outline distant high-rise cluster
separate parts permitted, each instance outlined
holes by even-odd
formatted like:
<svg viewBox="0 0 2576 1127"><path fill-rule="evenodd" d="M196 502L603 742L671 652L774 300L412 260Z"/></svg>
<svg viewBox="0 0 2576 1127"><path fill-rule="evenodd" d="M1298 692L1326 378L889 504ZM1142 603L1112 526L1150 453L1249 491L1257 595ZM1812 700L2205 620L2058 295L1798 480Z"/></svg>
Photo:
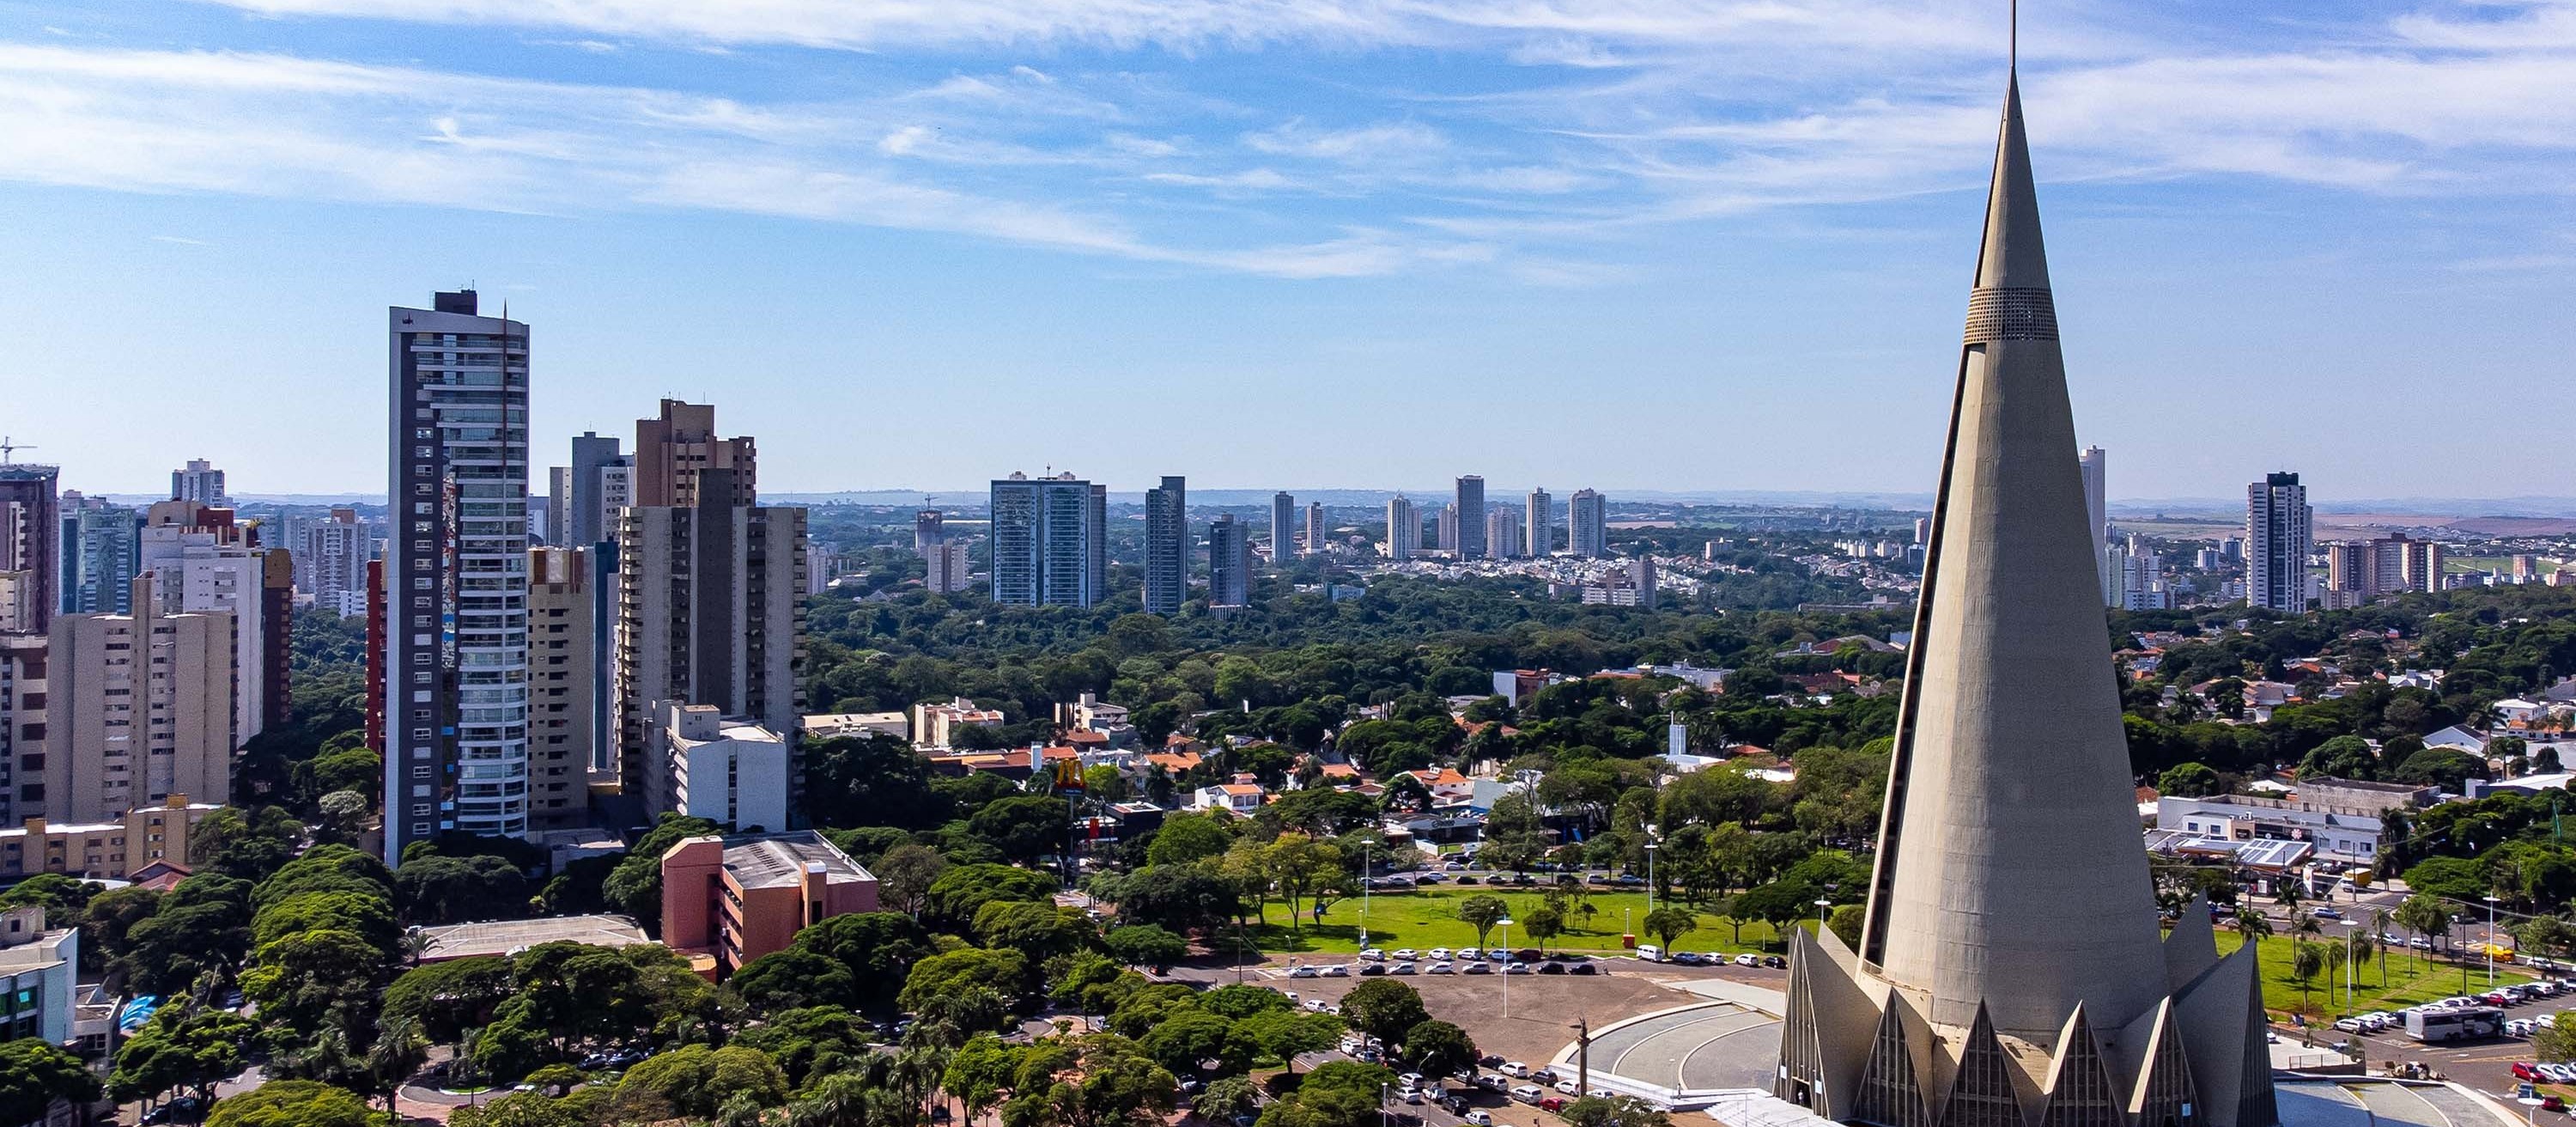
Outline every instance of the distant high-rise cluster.
<svg viewBox="0 0 2576 1127"><path fill-rule="evenodd" d="M1493 506L1488 509L1484 539L1488 556L1495 559L1517 558L1525 554L1520 547L1521 522L1517 513L1504 506Z"/></svg>
<svg viewBox="0 0 2576 1127"><path fill-rule="evenodd" d="M2309 557L2312 549L2313 515L2297 473L2275 472L2249 486L2246 525L2246 595L2251 607L2294 613L2304 611L2310 603Z"/></svg>
<svg viewBox="0 0 2576 1127"><path fill-rule="evenodd" d="M991 597L1002 605L1090 607L1105 594L1107 577L1106 488L1065 473L1033 480L1021 472L991 483L990 502L991 526L988 541Z"/></svg>
<svg viewBox="0 0 2576 1127"><path fill-rule="evenodd" d="M2440 542L2411 539L2401 532L2383 538L2331 542L2323 546L2328 570L2323 596L2325 609L2349 609L2361 606L2383 596L2406 592L2436 592L2442 590L2446 561L2445 548ZM2525 581L2533 569L2517 558L2517 581Z"/></svg>

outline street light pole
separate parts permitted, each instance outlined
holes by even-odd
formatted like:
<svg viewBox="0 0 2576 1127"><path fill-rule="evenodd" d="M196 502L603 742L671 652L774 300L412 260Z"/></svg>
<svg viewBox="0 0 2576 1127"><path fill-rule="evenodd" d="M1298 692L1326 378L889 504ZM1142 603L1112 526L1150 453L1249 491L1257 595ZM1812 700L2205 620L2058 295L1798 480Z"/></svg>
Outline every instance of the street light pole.
<svg viewBox="0 0 2576 1127"><path fill-rule="evenodd" d="M1363 840L1361 846L1363 853L1363 906L1360 918L1360 934L1359 949L1364 951L1369 948L1368 911L1370 898L1371 880L1370 868L1371 862L1371 851L1369 843Z"/></svg>
<svg viewBox="0 0 2576 1127"><path fill-rule="evenodd" d="M1652 836L1651 826L1648 830L1649 837L1644 846L1648 870L1648 881L1646 906L1649 916L1654 911L1656 890L1655 871L1655 864L1658 845Z"/></svg>
<svg viewBox="0 0 2576 1127"><path fill-rule="evenodd" d="M1508 931L1515 921L1507 917L1498 921L1497 925L1503 937L1503 948L1506 956L1503 961L1502 974L1503 981L1502 992L1502 1017L1509 1019L1509 999L1508 980L1510 976L1509 968L1513 960L1510 953L1510 946L1508 942Z"/></svg>
<svg viewBox="0 0 2576 1127"><path fill-rule="evenodd" d="M2484 897L2489 909L2489 928L2484 941L2487 969L2487 983L2491 990L2495 984L2494 956L2496 948L2495 940L2496 908L2499 898L2491 894Z"/></svg>
<svg viewBox="0 0 2576 1127"><path fill-rule="evenodd" d="M1821 898L1812 902L1819 908L1819 936L1829 925L1829 921L1831 906L1830 900Z"/></svg>

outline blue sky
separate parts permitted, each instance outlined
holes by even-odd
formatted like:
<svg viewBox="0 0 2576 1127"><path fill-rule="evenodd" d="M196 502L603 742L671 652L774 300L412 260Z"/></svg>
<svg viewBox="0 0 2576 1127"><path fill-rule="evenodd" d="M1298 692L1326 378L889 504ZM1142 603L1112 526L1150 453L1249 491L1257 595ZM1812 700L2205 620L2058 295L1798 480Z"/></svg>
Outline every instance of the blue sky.
<svg viewBox="0 0 2576 1127"><path fill-rule="evenodd" d="M964 488L1014 469L1070 468L1128 490L1175 472L1203 487L1423 487L1478 471L1499 487L1928 490L1937 459L2002 76L2002 0L122 0L109 4L0 0L0 254L13 346L0 362L0 427L90 491L152 491L184 457L213 457L243 493L382 489L383 308L471 282L533 325L540 462L581 429L626 433L660 394L715 401L724 430L759 436L766 487ZM2317 497L2572 495L2553 420L2576 404L2576 0L2380 3L2083 0L2025 5L2022 73L2081 437L2112 449L2115 497L2224 496L2267 469L2300 469Z"/></svg>

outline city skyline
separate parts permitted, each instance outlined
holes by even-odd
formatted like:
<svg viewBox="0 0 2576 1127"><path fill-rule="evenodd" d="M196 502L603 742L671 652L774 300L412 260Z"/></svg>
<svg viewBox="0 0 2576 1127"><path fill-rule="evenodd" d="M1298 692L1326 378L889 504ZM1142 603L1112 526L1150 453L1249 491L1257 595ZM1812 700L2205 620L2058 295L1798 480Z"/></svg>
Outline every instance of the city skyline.
<svg viewBox="0 0 2576 1127"><path fill-rule="evenodd" d="M767 485L784 491L967 484L1026 461L1082 461L1099 481L1144 481L1171 467L1224 465L1251 487L1312 466L1304 435L1330 427L1354 458L1336 479L1431 483L1474 463L1499 484L1591 479L1605 488L1927 490L1938 450L1892 421L1940 409L1943 379L1918 357L1948 335L1979 173L1969 161L1998 59L2002 5L1785 7L1765 16L1642 6L1636 19L1513 25L1464 2L1366 12L1336 29L1297 9L1182 4L1151 16L1042 4L979 28L933 10L904 23L793 3L753 20L704 3L459 10L390 0L149 1L97 10L40 2L0 15L0 93L31 105L0 126L0 207L45 216L0 256L54 296L9 369L13 378L177 398L211 377L262 385L204 405L211 456L243 494L364 490L375 458L360 434L311 420L372 415L372 310L469 283L545 330L550 379L532 393L538 445L629 418L637 393L729 402L741 429L769 437ZM2541 450L2506 448L2474 464L2378 459L2339 435L2476 425L2481 402L2509 393L2532 412L2576 404L2546 372L2576 344L2553 302L2576 271L2576 245L2550 195L2569 162L2562 7L2428 2L2294 6L2259 21L2127 5L2031 11L2024 85L2062 110L2035 133L2079 291L2069 369L2086 442L2121 452L2121 496L2222 496L2259 467L2290 464L2355 496L2513 496L2551 472ZM93 492L151 493L166 456L66 395L23 404L0 428ZM1156 423L1175 405L1290 423L1237 436L1178 426L1150 454L1064 445L1043 421L1108 408ZM1657 406L1558 411L1550 441L1479 451L1480 426L1417 434L1402 421L1434 407L1487 421L1595 386L1611 372ZM977 418L974 443L892 419ZM2432 321L2459 328L2441 346L2399 327ZM1840 451L1825 463L1787 456L1823 439ZM2425 396L2422 372L2473 394Z"/></svg>

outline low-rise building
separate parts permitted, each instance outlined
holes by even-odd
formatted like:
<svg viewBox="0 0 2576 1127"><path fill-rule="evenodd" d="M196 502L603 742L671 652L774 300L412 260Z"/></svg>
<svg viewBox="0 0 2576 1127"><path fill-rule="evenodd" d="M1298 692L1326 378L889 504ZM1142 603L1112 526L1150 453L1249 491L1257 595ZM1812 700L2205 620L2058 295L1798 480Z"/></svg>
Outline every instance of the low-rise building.
<svg viewBox="0 0 2576 1127"><path fill-rule="evenodd" d="M1200 788L1193 793L1187 808L1200 811L1217 810L1247 816L1260 808L1266 800L1266 793L1260 785L1238 777L1239 781Z"/></svg>
<svg viewBox="0 0 2576 1127"><path fill-rule="evenodd" d="M73 928L47 929L45 909L40 905L28 905L0 911L0 1041L33 1036L55 1046L66 1046L74 1037L79 929Z"/></svg>
<svg viewBox="0 0 2576 1127"><path fill-rule="evenodd" d="M0 829L0 881L45 873L58 873L90 880L134 880L157 862L190 869L189 838L197 822L222 807L214 804L192 803L186 794L172 794L161 805L129 811L117 820L93 823L52 823L42 818L28 818L18 828Z"/></svg>
<svg viewBox="0 0 2576 1127"><path fill-rule="evenodd" d="M2374 863L2380 850L2383 822L2379 816L2304 807L2298 800L2240 795L2199 798L2164 796L2157 801L2157 829L2238 842L2268 839L2308 843L2321 859L2356 864Z"/></svg>
<svg viewBox="0 0 2576 1127"><path fill-rule="evenodd" d="M662 941L684 954L709 978L727 975L760 956L786 949L801 929L837 915L877 911L879 901L877 879L816 831L798 831L779 834L689 838L675 844L661 858L663 885Z"/></svg>
<svg viewBox="0 0 2576 1127"><path fill-rule="evenodd" d="M911 733L910 719L904 711L840 714L813 714L800 717L800 726L807 740L854 738L864 738L871 735L883 735L908 741Z"/></svg>
<svg viewBox="0 0 2576 1127"><path fill-rule="evenodd" d="M651 796L652 808L702 818L736 828L783 828L789 821L791 746L783 736L746 717L725 717L715 706L666 701L657 703L650 735L664 767L656 779L667 787L667 793Z"/></svg>
<svg viewBox="0 0 2576 1127"><path fill-rule="evenodd" d="M602 914L468 923L413 929L423 943L416 960L422 964L479 956L504 956L545 943L564 942L615 948L652 942L634 920L624 916Z"/></svg>
<svg viewBox="0 0 2576 1127"><path fill-rule="evenodd" d="M958 734L968 727L997 727L1004 724L1006 718L1000 710L980 708L968 698L958 697L947 703L925 703L915 705L912 711L912 732L916 747L924 749L946 749L952 746Z"/></svg>

